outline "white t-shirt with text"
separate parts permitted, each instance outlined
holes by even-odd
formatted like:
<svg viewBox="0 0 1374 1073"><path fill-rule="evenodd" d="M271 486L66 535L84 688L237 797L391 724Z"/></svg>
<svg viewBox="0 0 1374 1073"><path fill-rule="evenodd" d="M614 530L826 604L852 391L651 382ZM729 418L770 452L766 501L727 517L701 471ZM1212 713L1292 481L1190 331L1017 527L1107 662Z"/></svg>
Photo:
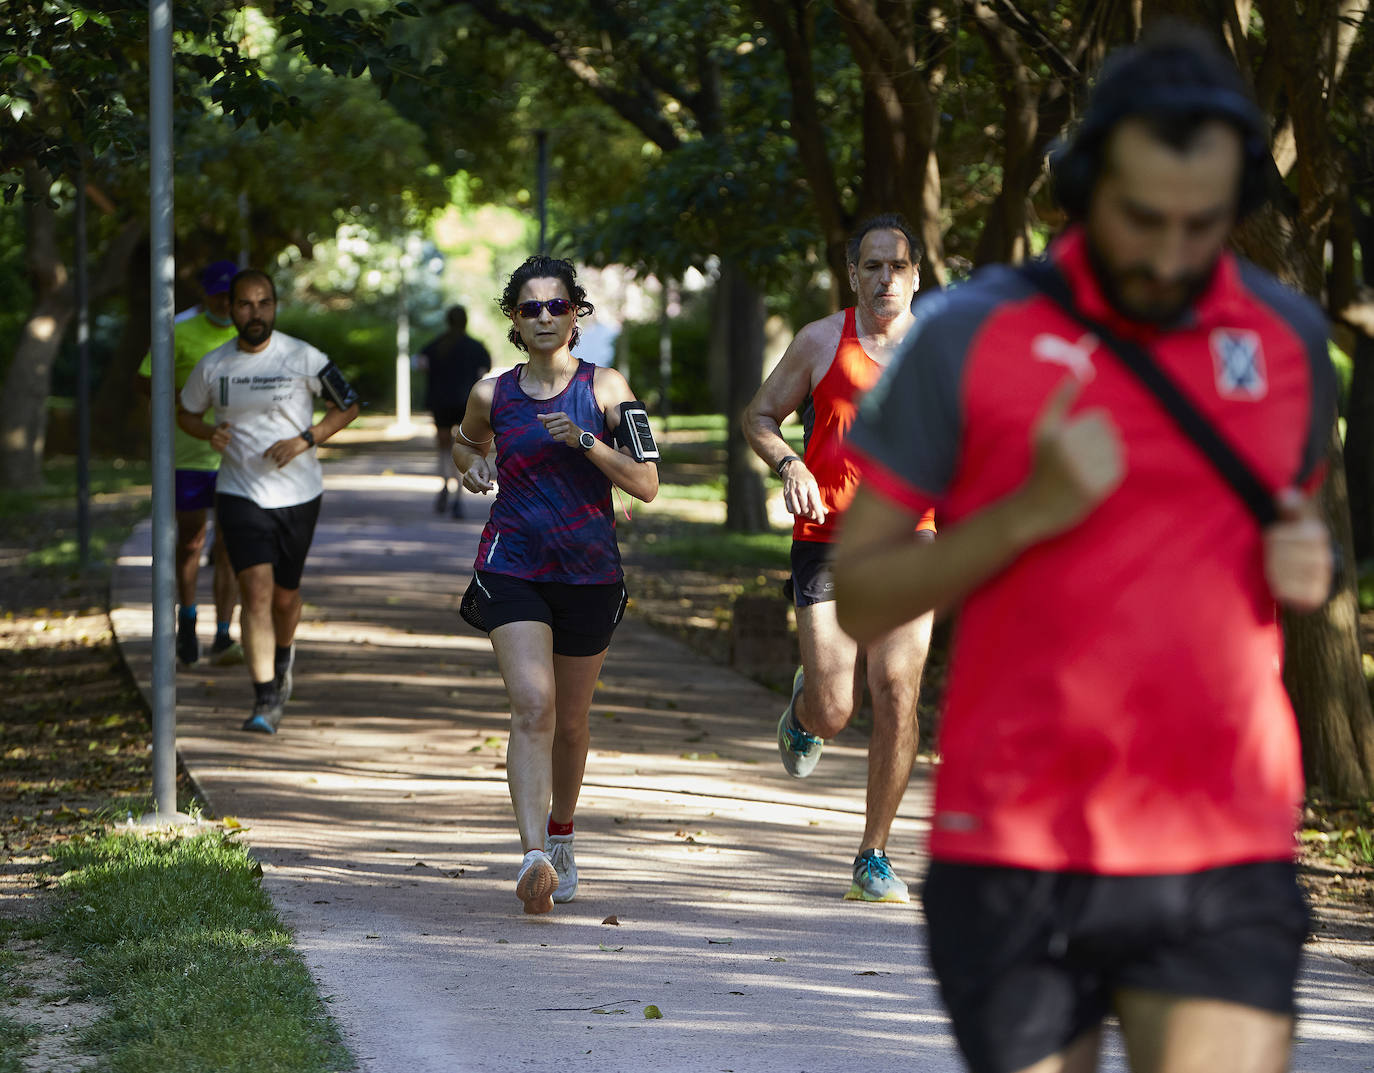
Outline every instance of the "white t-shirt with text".
<svg viewBox="0 0 1374 1073"><path fill-rule="evenodd" d="M265 348L256 354L240 351L236 337L206 354L188 377L181 394L182 405L193 414L214 410L214 424L230 423L231 437L220 464L217 491L246 497L267 510L310 502L323 492L322 470L313 446L280 468L264 454L277 441L298 436L314 422L315 397L322 391L319 375L330 361L324 353L301 340L274 330Z"/></svg>

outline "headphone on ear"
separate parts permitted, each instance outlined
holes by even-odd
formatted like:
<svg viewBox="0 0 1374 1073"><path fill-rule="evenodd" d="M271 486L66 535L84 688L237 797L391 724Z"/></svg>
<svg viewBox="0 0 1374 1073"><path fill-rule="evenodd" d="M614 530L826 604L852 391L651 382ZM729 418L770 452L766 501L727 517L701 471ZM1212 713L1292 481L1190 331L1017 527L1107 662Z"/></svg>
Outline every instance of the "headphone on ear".
<svg viewBox="0 0 1374 1073"><path fill-rule="evenodd" d="M1243 167L1236 212L1240 219L1259 208L1268 198L1271 166L1264 119L1257 105L1242 92L1215 85L1129 86L1127 77L1109 77L1099 83L1080 126L1068 140L1062 140L1050 151L1049 166L1053 195L1073 220L1085 217L1100 171L1104 146L1112 130L1122 120L1134 117L1149 118L1218 119L1229 123L1241 133L1243 144ZM1127 73L1119 67L1111 73L1122 76Z"/></svg>

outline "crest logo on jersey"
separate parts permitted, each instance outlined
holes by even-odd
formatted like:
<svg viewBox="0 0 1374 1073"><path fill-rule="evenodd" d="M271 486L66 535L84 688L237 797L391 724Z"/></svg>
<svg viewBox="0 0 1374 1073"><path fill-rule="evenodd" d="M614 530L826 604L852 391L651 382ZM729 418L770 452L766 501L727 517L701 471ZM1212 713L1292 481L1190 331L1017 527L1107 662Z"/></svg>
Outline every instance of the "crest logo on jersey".
<svg viewBox="0 0 1374 1073"><path fill-rule="evenodd" d="M1267 376L1260 338L1257 332L1235 329L1216 329L1209 337L1218 394L1224 398L1253 402L1266 396L1268 388Z"/></svg>
<svg viewBox="0 0 1374 1073"><path fill-rule="evenodd" d="M1031 343L1031 353L1037 360L1065 366L1084 385L1095 378L1095 368L1091 356L1100 343L1093 334L1084 334L1076 343L1055 334L1043 333L1034 337Z"/></svg>

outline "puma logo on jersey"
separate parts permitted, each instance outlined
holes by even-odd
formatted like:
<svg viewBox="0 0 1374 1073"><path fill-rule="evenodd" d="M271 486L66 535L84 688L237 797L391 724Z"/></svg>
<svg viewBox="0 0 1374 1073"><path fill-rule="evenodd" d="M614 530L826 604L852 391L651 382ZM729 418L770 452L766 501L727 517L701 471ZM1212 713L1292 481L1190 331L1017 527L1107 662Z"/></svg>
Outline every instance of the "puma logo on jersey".
<svg viewBox="0 0 1374 1073"><path fill-rule="evenodd" d="M1097 338L1091 334L1085 334L1075 343L1057 335L1043 333L1034 337L1031 344L1032 355L1038 360L1065 366L1082 383L1089 383L1095 376L1095 367L1090 357L1099 344Z"/></svg>

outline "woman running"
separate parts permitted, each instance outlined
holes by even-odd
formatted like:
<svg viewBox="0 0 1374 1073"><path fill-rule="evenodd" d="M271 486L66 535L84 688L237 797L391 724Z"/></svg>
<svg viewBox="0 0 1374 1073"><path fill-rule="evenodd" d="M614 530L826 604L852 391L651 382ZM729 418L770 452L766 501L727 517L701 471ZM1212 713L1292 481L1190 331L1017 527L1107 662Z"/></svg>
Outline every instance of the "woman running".
<svg viewBox="0 0 1374 1073"><path fill-rule="evenodd" d="M529 358L508 372L479 381L471 391L452 451L466 490L498 493L480 542L470 596L491 639L513 714L507 756L507 777L524 853L515 888L526 913L544 913L576 896L578 879L573 850L574 816L587 760L590 702L612 634L627 602L610 498L612 484L646 503L658 490L657 465L610 443L621 424L621 405L635 398L621 373L580 360L572 353L579 337L577 318L594 312L570 262L537 255L525 261L510 277L498 302L512 323L508 339Z"/></svg>

